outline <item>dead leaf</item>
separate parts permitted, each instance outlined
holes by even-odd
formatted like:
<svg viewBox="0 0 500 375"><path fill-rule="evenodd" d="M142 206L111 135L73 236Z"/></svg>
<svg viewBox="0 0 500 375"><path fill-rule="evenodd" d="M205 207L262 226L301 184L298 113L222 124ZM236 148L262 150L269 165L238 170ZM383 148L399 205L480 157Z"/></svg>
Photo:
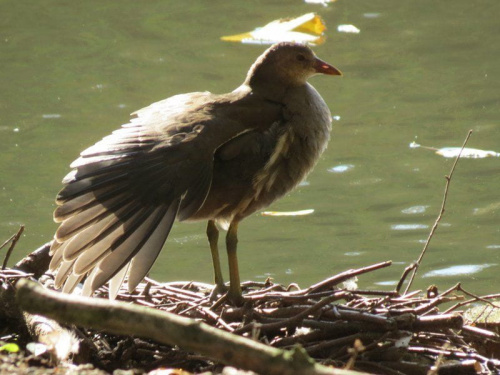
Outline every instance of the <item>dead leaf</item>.
<svg viewBox="0 0 500 375"><path fill-rule="evenodd" d="M447 147L438 149L433 147L423 146L415 142L411 142L409 146L411 148L422 148L434 151L437 154L447 158L455 158L460 154L461 158L477 158L496 157L500 157L500 153L490 150L485 150L470 148L464 148L462 151L462 147Z"/></svg>
<svg viewBox="0 0 500 375"><path fill-rule="evenodd" d="M460 156L464 158L478 158L495 157L499 157L500 153L493 151L489 150L489 151L477 149L469 148L464 148L461 153L461 147L448 147L446 148L442 148L436 151L436 154L440 155L447 158L452 158L456 157L460 154Z"/></svg>
<svg viewBox="0 0 500 375"><path fill-rule="evenodd" d="M263 216L272 216L276 217L289 216L303 216L312 214L314 211L314 209L304 209L306 210L292 211L267 211L261 212L262 217Z"/></svg>
<svg viewBox="0 0 500 375"><path fill-rule="evenodd" d="M305 3L314 4L319 4L325 6L325 7L329 5L327 4L330 3L337 1L335 0L305 0Z"/></svg>
<svg viewBox="0 0 500 375"><path fill-rule="evenodd" d="M228 36L221 37L221 40L226 41L256 44L271 44L279 42L298 42L313 45L317 45L323 43L325 38L324 33L326 27L322 19L316 13L308 13L299 17L291 19L291 18L275 20L262 27L249 32Z"/></svg>
<svg viewBox="0 0 500 375"><path fill-rule="evenodd" d="M337 30L338 32L349 33L353 33L357 34L360 33L360 29L353 25L349 24L341 24L343 25L338 25Z"/></svg>

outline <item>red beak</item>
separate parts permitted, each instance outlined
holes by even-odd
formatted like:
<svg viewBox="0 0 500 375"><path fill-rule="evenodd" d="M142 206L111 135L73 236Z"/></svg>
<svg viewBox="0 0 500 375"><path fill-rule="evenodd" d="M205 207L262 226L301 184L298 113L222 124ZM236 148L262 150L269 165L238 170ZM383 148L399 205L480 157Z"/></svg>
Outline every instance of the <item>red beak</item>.
<svg viewBox="0 0 500 375"><path fill-rule="evenodd" d="M335 75L342 76L342 72L336 68L329 64L317 58L316 58L314 66L314 68L318 74L319 73L330 75Z"/></svg>

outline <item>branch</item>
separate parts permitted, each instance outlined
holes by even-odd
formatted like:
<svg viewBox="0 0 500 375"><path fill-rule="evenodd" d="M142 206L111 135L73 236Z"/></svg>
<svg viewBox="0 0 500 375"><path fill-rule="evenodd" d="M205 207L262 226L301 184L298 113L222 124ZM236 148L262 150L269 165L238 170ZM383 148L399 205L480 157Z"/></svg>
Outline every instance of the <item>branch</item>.
<svg viewBox="0 0 500 375"><path fill-rule="evenodd" d="M5 270L9 259L11 254L15 247L15 246L23 232L25 228L24 225L21 225L17 233L3 243L0 247L0 249L4 247L8 242L12 241L10 246L5 256L3 261L1 270Z"/></svg>
<svg viewBox="0 0 500 375"><path fill-rule="evenodd" d="M174 345L205 355L215 360L247 370L273 375L350 375L361 374L357 372L337 369L316 364L300 346L290 351L273 348L252 340L216 329L194 320L149 308L120 302L69 295L47 290L35 283L22 278L16 285L18 289L17 298L19 305L28 312L45 315L62 322L88 327L122 335L135 335L152 339L163 344Z"/></svg>
<svg viewBox="0 0 500 375"><path fill-rule="evenodd" d="M441 208L439 214L432 227L426 242L423 249L412 270L413 271L407 286L405 290L404 294L408 293L409 290L413 282L419 267L424 256L427 250L431 240L441 220L444 213L451 179L457 164L466 145L472 133L472 130L469 130L461 149L454 162L448 176L445 176L446 182L442 203ZM409 274L405 271L402 278ZM402 285L401 279L397 286Z"/></svg>

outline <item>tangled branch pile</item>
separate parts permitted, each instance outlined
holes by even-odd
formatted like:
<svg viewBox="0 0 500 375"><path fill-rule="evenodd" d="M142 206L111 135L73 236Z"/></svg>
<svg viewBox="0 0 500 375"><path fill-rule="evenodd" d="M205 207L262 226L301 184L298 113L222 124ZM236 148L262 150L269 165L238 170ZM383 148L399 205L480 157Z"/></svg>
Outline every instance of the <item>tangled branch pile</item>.
<svg viewBox="0 0 500 375"><path fill-rule="evenodd" d="M304 289L293 284L287 287L268 281L263 283L247 282L242 285L246 303L240 307L231 306L222 298L216 302L210 299L211 285L193 282L161 284L149 278L132 294L120 293L117 299L184 316L234 334L248 337L276 348L287 349L300 345L311 358L322 364L381 374L425 374L433 367L440 374L461 374L494 373L500 371L500 352L500 336L490 327L465 319L463 311L474 305L481 304L485 310L498 309L491 301L499 295L479 297L468 293L459 284L441 293L434 286L425 292L415 291L400 294L398 290L390 291L358 290L346 287L346 282L362 274L390 266L390 261L370 266L344 272ZM112 335L98 331L80 328L75 330L88 350L84 361L91 361L96 367L111 371L116 368L141 368L147 371L158 367L181 368L193 372L212 371L216 373L222 368L221 364L205 356L137 337ZM6 270L0 274L0 284L9 285L20 274ZM50 288L51 276L44 276L39 281ZM97 296L107 298L107 289L102 288ZM444 303L449 308L440 311Z"/></svg>

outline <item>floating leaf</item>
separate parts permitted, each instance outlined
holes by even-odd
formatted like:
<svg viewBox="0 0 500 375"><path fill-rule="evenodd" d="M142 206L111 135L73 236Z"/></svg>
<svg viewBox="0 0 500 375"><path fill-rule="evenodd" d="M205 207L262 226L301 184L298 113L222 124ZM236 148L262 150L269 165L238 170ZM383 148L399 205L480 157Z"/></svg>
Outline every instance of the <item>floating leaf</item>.
<svg viewBox="0 0 500 375"><path fill-rule="evenodd" d="M477 158L496 157L500 157L500 153L494 151L488 150L483 150L471 148L467 148L455 147L447 147L438 149L433 147L423 146L415 142L411 142L409 146L411 148L422 148L434 151L437 154L447 158L454 158L459 155L463 158ZM460 153L461 149L463 151Z"/></svg>
<svg viewBox="0 0 500 375"><path fill-rule="evenodd" d="M314 4L319 4L325 6L325 7L329 5L327 4L330 3L337 1L335 0L305 0L305 3Z"/></svg>
<svg viewBox="0 0 500 375"><path fill-rule="evenodd" d="M276 217L287 216L303 216L312 214L314 211L314 209L304 209L306 210L292 211L265 211L260 214L263 216L272 216Z"/></svg>
<svg viewBox="0 0 500 375"><path fill-rule="evenodd" d="M266 25L249 32L235 35L221 37L221 40L226 41L256 44L271 44L284 41L305 43L313 45L317 45L324 42L324 38L323 34L326 29L325 25L321 18L316 13L308 13L296 18L281 19L273 21Z"/></svg>
<svg viewBox="0 0 500 375"><path fill-rule="evenodd" d="M338 25L337 30L338 32L349 33L356 33L354 34L360 33L360 28L359 30L356 26L349 24L341 24L343 25Z"/></svg>
<svg viewBox="0 0 500 375"><path fill-rule="evenodd" d="M468 148L464 148L461 153L460 153L461 149L460 147L450 147L446 148L442 148L436 151L436 154L440 155L447 158L457 157L459 153L461 157L468 158L475 158L496 157L500 157L500 153L493 151L487 151L478 149Z"/></svg>
<svg viewBox="0 0 500 375"><path fill-rule="evenodd" d="M19 351L20 349L18 345L14 343L8 343L0 346L0 351L6 351L12 353L20 352Z"/></svg>

